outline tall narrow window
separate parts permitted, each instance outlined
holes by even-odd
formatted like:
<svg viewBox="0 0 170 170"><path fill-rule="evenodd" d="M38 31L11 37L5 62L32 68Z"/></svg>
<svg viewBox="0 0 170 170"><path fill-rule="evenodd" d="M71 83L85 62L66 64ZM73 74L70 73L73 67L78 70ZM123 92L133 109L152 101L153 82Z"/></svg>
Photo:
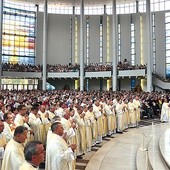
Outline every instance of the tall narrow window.
<svg viewBox="0 0 170 170"><path fill-rule="evenodd" d="M144 13L142 12L146 12L146 1L138 1L138 4L139 12Z"/></svg>
<svg viewBox="0 0 170 170"><path fill-rule="evenodd" d="M141 15L140 17L140 54L141 64L144 64L144 60L143 57L144 59L143 54L143 19Z"/></svg>
<svg viewBox="0 0 170 170"><path fill-rule="evenodd" d="M103 61L103 16L100 16L100 63L104 62Z"/></svg>
<svg viewBox="0 0 170 170"><path fill-rule="evenodd" d="M168 77L169 79L170 75L170 13L165 13L165 23L166 37L166 77Z"/></svg>
<svg viewBox="0 0 170 170"><path fill-rule="evenodd" d="M107 62L110 62L110 18L111 17L107 16L107 43L106 41L107 45Z"/></svg>
<svg viewBox="0 0 170 170"><path fill-rule="evenodd" d="M71 20L73 20L71 16L70 19L70 63L72 63L72 47L73 49L72 41L72 37L73 25L72 27L73 21Z"/></svg>
<svg viewBox="0 0 170 170"><path fill-rule="evenodd" d="M143 64L144 64L143 50L143 19L141 15L140 18L140 63ZM141 86L143 90L145 85L146 80L145 79L141 79Z"/></svg>
<svg viewBox="0 0 170 170"><path fill-rule="evenodd" d="M136 3L135 2L125 3L127 2L123 3L120 3L116 5L117 14L125 14L132 13L136 13Z"/></svg>
<svg viewBox="0 0 170 170"><path fill-rule="evenodd" d="M24 9L24 5L22 10L20 7L22 7L16 4L12 4L12 7L10 2L5 2L4 4L3 19L3 24L2 45L2 62L5 63L7 62L15 64L29 64L27 63L34 65L35 63L35 41L36 37L35 33L36 23L36 13L37 12Z"/></svg>
<svg viewBox="0 0 170 170"><path fill-rule="evenodd" d="M152 33L152 37L153 51L153 73L155 73L156 67L156 42L155 29L155 14L152 14L152 30L153 28Z"/></svg>
<svg viewBox="0 0 170 170"><path fill-rule="evenodd" d="M88 66L89 64L89 58L90 44L90 40L89 42L90 38L90 28L89 15L86 20L86 62Z"/></svg>
<svg viewBox="0 0 170 170"><path fill-rule="evenodd" d="M136 49L135 36L135 27L134 23L131 23L131 65L135 65L135 59L136 53Z"/></svg>
<svg viewBox="0 0 170 170"><path fill-rule="evenodd" d="M118 60L120 63L121 59L121 27L119 23L118 25Z"/></svg>
<svg viewBox="0 0 170 170"><path fill-rule="evenodd" d="M76 15L75 20L75 63L78 63L78 18Z"/></svg>

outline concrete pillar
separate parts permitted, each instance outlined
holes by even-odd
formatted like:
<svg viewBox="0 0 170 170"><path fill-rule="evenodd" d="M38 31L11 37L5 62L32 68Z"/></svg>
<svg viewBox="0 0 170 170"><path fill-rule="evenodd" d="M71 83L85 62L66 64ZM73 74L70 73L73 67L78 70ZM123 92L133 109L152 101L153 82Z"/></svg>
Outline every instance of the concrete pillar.
<svg viewBox="0 0 170 170"><path fill-rule="evenodd" d="M112 53L113 59L113 64L112 69L113 67L112 80L112 90L115 91L117 90L117 41L118 43L117 36L117 24L118 26L117 21L116 6L116 0L113 0L113 7L112 11L113 9L112 13L113 11L112 18L112 30L113 34L112 38L113 46L113 55Z"/></svg>
<svg viewBox="0 0 170 170"><path fill-rule="evenodd" d="M47 68L47 18L48 14L47 12L48 4L47 0L45 0L44 3L44 17L43 32L43 71L42 75L43 73L42 79L42 83L43 81L42 86L43 86L42 89L45 90L46 90L46 85L47 71L46 66Z"/></svg>

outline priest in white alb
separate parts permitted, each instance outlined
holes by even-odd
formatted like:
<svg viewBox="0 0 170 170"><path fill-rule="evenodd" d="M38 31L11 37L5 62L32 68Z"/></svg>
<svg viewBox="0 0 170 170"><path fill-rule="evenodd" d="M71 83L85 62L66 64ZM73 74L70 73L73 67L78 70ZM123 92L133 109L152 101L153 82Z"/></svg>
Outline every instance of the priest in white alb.
<svg viewBox="0 0 170 170"><path fill-rule="evenodd" d="M64 138L63 139L63 134L64 130L61 123L60 122L56 122L51 125L52 134L48 143L47 142L46 157L46 165L45 170L72 170L72 162L74 159L74 150L76 149L76 145L74 144L70 144L72 145L68 146Z"/></svg>
<svg viewBox="0 0 170 170"><path fill-rule="evenodd" d="M2 163L2 166L1 170L19 170L20 165L21 166L25 159L24 156L24 151L23 153L24 148L23 145L25 141L27 138L27 128L23 126L18 126L15 130L14 134L14 138L10 140L6 146L4 155Z"/></svg>

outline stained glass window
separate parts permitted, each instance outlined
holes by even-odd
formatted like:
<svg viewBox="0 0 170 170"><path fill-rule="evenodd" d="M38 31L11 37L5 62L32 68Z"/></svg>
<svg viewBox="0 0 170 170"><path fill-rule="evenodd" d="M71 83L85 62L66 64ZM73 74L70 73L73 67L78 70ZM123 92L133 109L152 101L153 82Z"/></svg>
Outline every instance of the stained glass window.
<svg viewBox="0 0 170 170"><path fill-rule="evenodd" d="M5 63L9 62L10 63L17 64L15 63L24 64L30 64L34 65L35 63L35 43L36 35L35 31L36 23L36 15L35 11L25 10L18 8L13 8L10 3L5 3L5 5L3 9L3 25L2 46L2 62Z"/></svg>

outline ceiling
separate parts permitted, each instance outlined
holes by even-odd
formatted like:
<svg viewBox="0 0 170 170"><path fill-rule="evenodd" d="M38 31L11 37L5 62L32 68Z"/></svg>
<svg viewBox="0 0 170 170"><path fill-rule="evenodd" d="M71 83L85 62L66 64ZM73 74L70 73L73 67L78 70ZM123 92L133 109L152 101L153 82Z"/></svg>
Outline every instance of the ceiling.
<svg viewBox="0 0 170 170"><path fill-rule="evenodd" d="M80 6L80 4L81 0L48 0L48 4L50 5L61 6ZM97 6L112 5L113 0L84 0L84 5L87 6ZM21 2L23 3L40 4L38 5L43 4L44 4L44 0L11 0L9 1L13 1L21 3ZM137 0L116 0L120 3L124 3L133 2Z"/></svg>

